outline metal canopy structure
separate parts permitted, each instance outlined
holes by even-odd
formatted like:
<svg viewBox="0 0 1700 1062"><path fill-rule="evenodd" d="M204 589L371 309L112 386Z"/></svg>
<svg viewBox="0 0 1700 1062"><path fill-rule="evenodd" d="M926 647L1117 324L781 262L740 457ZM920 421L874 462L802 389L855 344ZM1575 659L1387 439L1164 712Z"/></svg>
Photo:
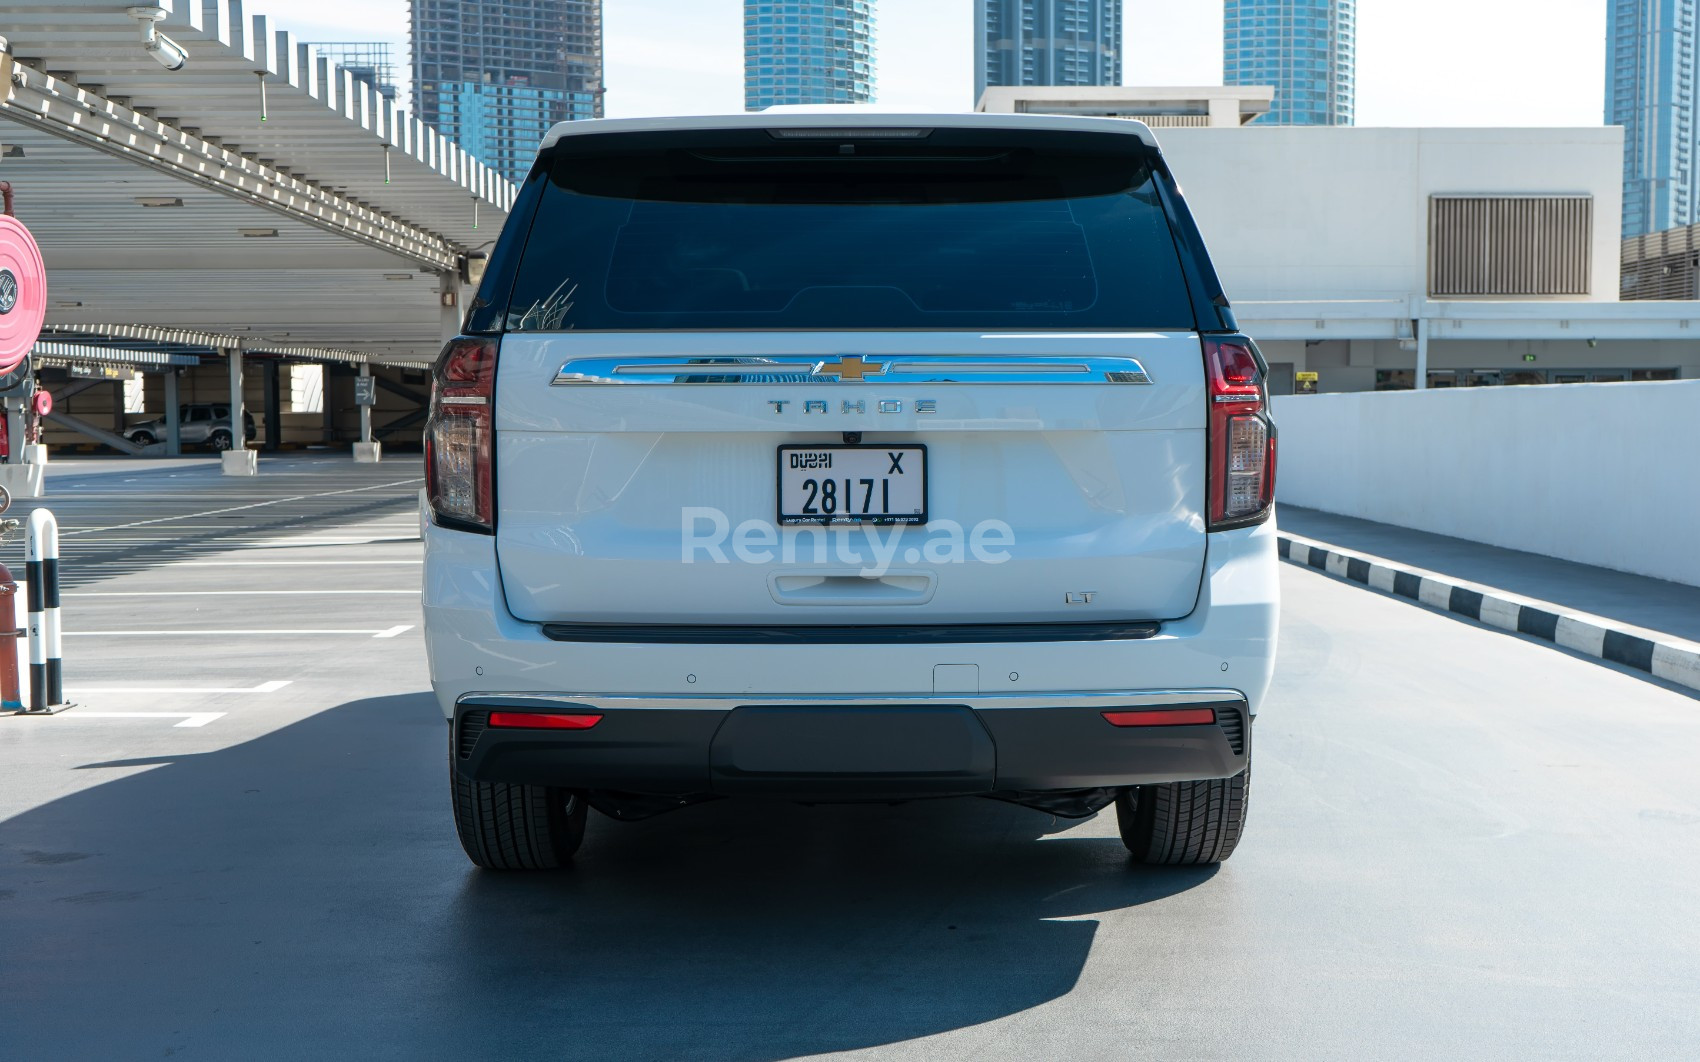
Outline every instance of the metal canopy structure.
<svg viewBox="0 0 1700 1062"><path fill-rule="evenodd" d="M17 213L40 242L49 271L49 328L145 340L176 333L197 347L209 338L255 350L340 361L425 362L439 350L446 321L459 315L454 274L463 256L487 250L513 201L513 185L401 111L371 87L233 0L164 0L158 28L187 53L184 67L167 71L142 46L143 24L112 0L0 0L0 30L12 54L5 102L0 104L0 176L17 190Z"/></svg>

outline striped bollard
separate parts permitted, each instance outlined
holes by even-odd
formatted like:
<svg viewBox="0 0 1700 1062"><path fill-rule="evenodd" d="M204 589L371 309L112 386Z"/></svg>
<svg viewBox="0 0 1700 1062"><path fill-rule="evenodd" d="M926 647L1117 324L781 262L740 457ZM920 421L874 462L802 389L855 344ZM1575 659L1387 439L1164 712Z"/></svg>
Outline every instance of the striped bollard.
<svg viewBox="0 0 1700 1062"><path fill-rule="evenodd" d="M29 711L33 713L50 713L64 707L62 667L57 521L49 510L37 507L29 516L26 539L26 570L31 693Z"/></svg>

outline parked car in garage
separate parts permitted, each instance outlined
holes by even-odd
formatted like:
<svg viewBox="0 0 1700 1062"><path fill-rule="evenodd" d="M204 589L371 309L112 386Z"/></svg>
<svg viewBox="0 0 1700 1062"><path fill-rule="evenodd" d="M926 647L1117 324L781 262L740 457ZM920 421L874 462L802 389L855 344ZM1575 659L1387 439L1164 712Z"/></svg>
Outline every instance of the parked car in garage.
<svg viewBox="0 0 1700 1062"><path fill-rule="evenodd" d="M203 445L211 449L220 451L230 449L233 443L229 403L188 403L179 407L180 439L183 445ZM124 435L135 445L146 446L165 440L167 433L166 418L162 417L128 427ZM257 434L255 418L244 410L244 438L248 441L254 440Z"/></svg>

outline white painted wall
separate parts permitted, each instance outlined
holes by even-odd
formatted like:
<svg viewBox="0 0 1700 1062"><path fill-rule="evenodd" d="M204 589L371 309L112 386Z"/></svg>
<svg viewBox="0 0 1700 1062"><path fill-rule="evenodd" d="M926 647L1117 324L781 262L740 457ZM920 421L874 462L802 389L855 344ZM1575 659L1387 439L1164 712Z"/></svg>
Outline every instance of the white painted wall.
<svg viewBox="0 0 1700 1062"><path fill-rule="evenodd" d="M1272 400L1279 433L1277 497L1282 502L1700 586L1700 416L1700 380L1287 396Z"/></svg>
<svg viewBox="0 0 1700 1062"><path fill-rule="evenodd" d="M1592 194L1594 222L1591 300L1616 301L1619 279L1622 127L1429 129L1345 127L1249 127L1240 128L1167 128L1154 131L1199 222L1230 299L1237 302L1406 298L1426 296L1428 198L1435 194Z"/></svg>

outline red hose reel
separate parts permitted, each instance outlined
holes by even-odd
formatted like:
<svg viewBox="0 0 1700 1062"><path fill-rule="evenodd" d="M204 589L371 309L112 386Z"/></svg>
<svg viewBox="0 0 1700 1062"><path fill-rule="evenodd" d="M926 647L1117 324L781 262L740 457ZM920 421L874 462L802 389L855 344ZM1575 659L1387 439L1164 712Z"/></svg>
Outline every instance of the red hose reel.
<svg viewBox="0 0 1700 1062"><path fill-rule="evenodd" d="M12 192L9 184L0 181L0 191L4 196L4 214L0 214L0 377L12 373L25 359L39 336L45 318L46 302L46 278L44 262L38 246L26 227L11 214Z"/></svg>

